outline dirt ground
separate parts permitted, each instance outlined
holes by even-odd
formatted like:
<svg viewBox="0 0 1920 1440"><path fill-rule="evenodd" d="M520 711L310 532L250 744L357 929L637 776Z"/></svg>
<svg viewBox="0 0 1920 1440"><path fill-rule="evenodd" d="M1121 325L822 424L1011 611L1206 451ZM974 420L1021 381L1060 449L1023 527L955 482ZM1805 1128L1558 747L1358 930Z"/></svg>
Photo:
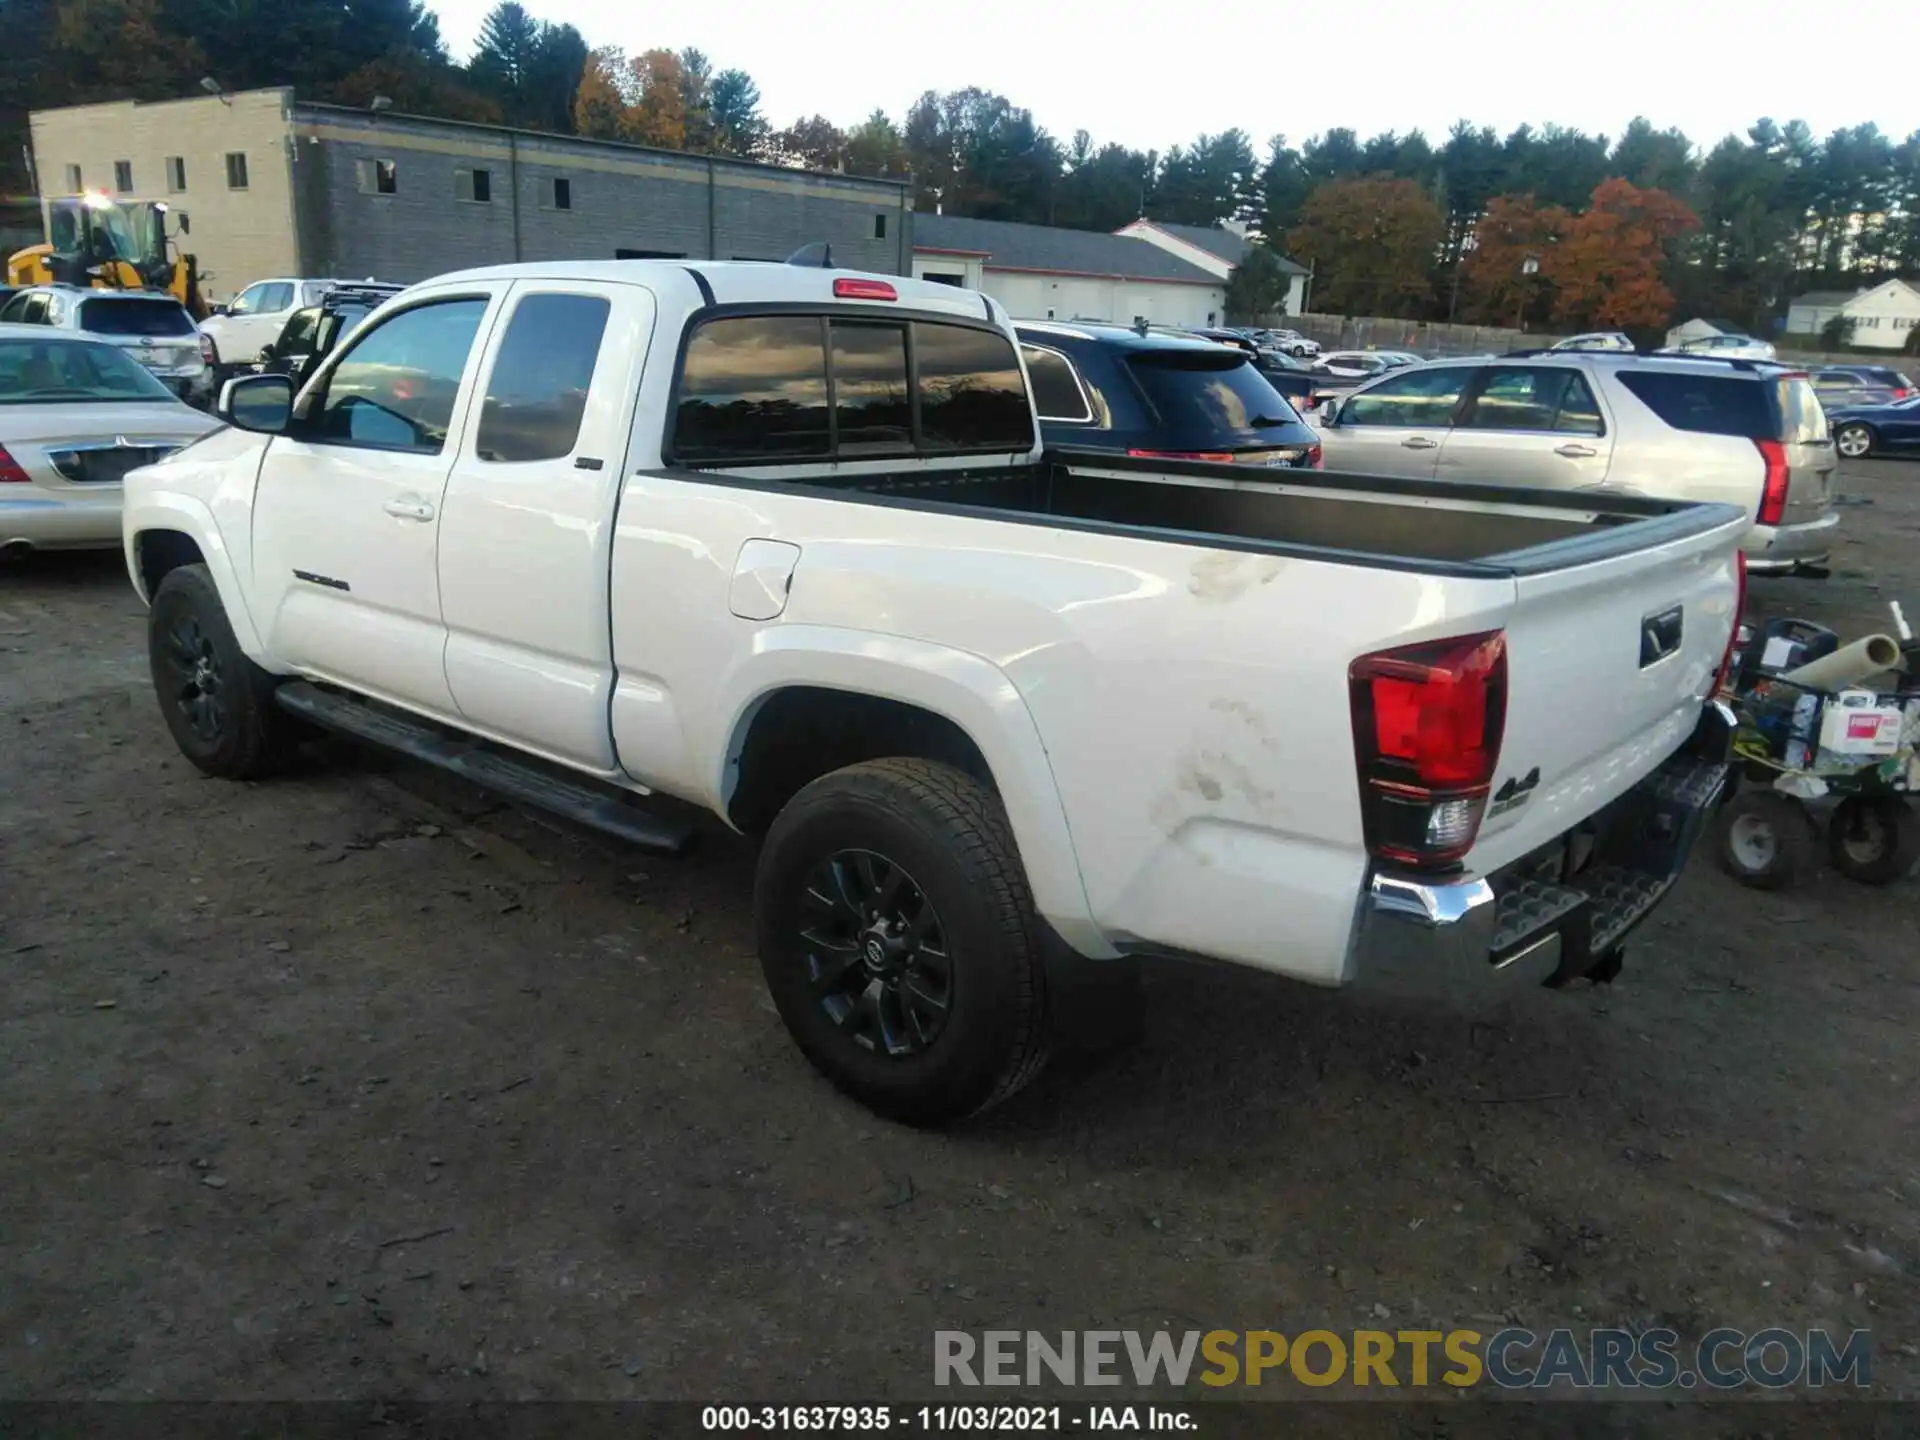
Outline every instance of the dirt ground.
<svg viewBox="0 0 1920 1440"><path fill-rule="evenodd" d="M1633 1326L1872 1329L1877 1394L1920 1396L1919 884L1867 890L1832 876L1778 897L1739 889L1701 853L1671 900L1637 936L1618 985L1533 995L1477 1021L1387 1009L1223 968L1171 966L1150 973L1148 1035L1104 1064L1058 1067L1008 1109L950 1134L884 1124L835 1095L797 1056L765 997L750 943L750 852L716 831L693 861L670 862L586 838L413 767L329 746L300 775L252 787L203 780L173 750L147 685L141 612L115 557L40 558L0 577L0 1398L931 1399L934 1330ZM1830 581L1756 581L1755 606L1849 629L1884 628L1884 600L1903 596L1920 622L1920 466L1868 462L1844 477L1846 542Z"/></svg>

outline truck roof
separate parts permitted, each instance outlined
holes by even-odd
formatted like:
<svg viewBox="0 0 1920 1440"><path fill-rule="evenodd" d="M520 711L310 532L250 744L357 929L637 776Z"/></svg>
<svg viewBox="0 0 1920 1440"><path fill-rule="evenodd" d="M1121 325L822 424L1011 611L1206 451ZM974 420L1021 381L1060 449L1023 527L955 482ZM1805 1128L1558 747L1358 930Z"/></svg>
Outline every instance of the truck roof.
<svg viewBox="0 0 1920 1440"><path fill-rule="evenodd" d="M1005 309L979 292L905 276L766 261L648 260L531 262L476 268L440 275L421 283L436 287L481 280L516 279L638 284L672 289L705 283L715 304L752 303L829 303L870 305L891 303L875 296L836 296L835 281L875 281L891 287L899 303L918 311L944 313L1007 325Z"/></svg>

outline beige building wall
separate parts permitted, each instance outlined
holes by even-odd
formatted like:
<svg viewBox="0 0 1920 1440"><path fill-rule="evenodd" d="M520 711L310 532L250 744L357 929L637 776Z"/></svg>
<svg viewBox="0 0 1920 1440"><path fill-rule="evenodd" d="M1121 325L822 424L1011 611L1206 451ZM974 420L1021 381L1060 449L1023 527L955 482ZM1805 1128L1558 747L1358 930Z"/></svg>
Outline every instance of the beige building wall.
<svg viewBox="0 0 1920 1440"><path fill-rule="evenodd" d="M127 198L166 200L175 212L189 216L190 232L177 238L182 251L196 255L207 299L224 302L259 278L300 273L290 160L292 91L275 89L153 103L117 102L36 112L30 118L37 186L42 195L72 194L72 167L77 167L83 188ZM229 183L228 155L245 156L245 188ZM175 188L180 177L168 163L172 158L184 165L184 187ZM130 166L130 176L117 173L117 164Z"/></svg>

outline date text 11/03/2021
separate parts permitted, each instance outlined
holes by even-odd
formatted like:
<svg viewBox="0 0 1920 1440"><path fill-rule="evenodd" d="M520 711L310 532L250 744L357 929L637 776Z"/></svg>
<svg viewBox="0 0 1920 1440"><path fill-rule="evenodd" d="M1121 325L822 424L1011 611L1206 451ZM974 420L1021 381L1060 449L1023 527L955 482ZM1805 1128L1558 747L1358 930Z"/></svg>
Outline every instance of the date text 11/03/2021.
<svg viewBox="0 0 1920 1440"><path fill-rule="evenodd" d="M1105 1431L1177 1434L1197 1432L1200 1424L1190 1410L1156 1405L1014 1405L891 1405L706 1406L701 1411L701 1428L706 1431L769 1432L867 1432L902 1431L979 1433Z"/></svg>

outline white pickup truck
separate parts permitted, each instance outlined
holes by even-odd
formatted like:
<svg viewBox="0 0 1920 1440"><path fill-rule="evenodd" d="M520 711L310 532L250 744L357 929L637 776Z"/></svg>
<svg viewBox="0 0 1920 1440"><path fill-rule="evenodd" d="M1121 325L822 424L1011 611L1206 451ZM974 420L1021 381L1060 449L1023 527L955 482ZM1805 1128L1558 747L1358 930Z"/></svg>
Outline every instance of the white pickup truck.
<svg viewBox="0 0 1920 1440"><path fill-rule="evenodd" d="M228 426L126 482L125 557L150 611L151 670L165 720L185 756L214 776L266 774L316 725L396 749L638 844L679 850L693 832L649 795L678 797L763 840L754 899L762 966L779 1011L803 1051L833 1082L885 1114L928 1124L963 1116L1014 1093L1148 953L1211 957L1308 981L1451 997L1612 972L1624 933L1668 890L1725 775L1726 713L1711 700L1735 622L1745 514L1731 507L1558 495L1068 452L1044 455L1009 318L980 294L917 281L770 264L611 262L514 266L448 275L394 297L297 389L276 374L231 381L218 406Z"/></svg>

